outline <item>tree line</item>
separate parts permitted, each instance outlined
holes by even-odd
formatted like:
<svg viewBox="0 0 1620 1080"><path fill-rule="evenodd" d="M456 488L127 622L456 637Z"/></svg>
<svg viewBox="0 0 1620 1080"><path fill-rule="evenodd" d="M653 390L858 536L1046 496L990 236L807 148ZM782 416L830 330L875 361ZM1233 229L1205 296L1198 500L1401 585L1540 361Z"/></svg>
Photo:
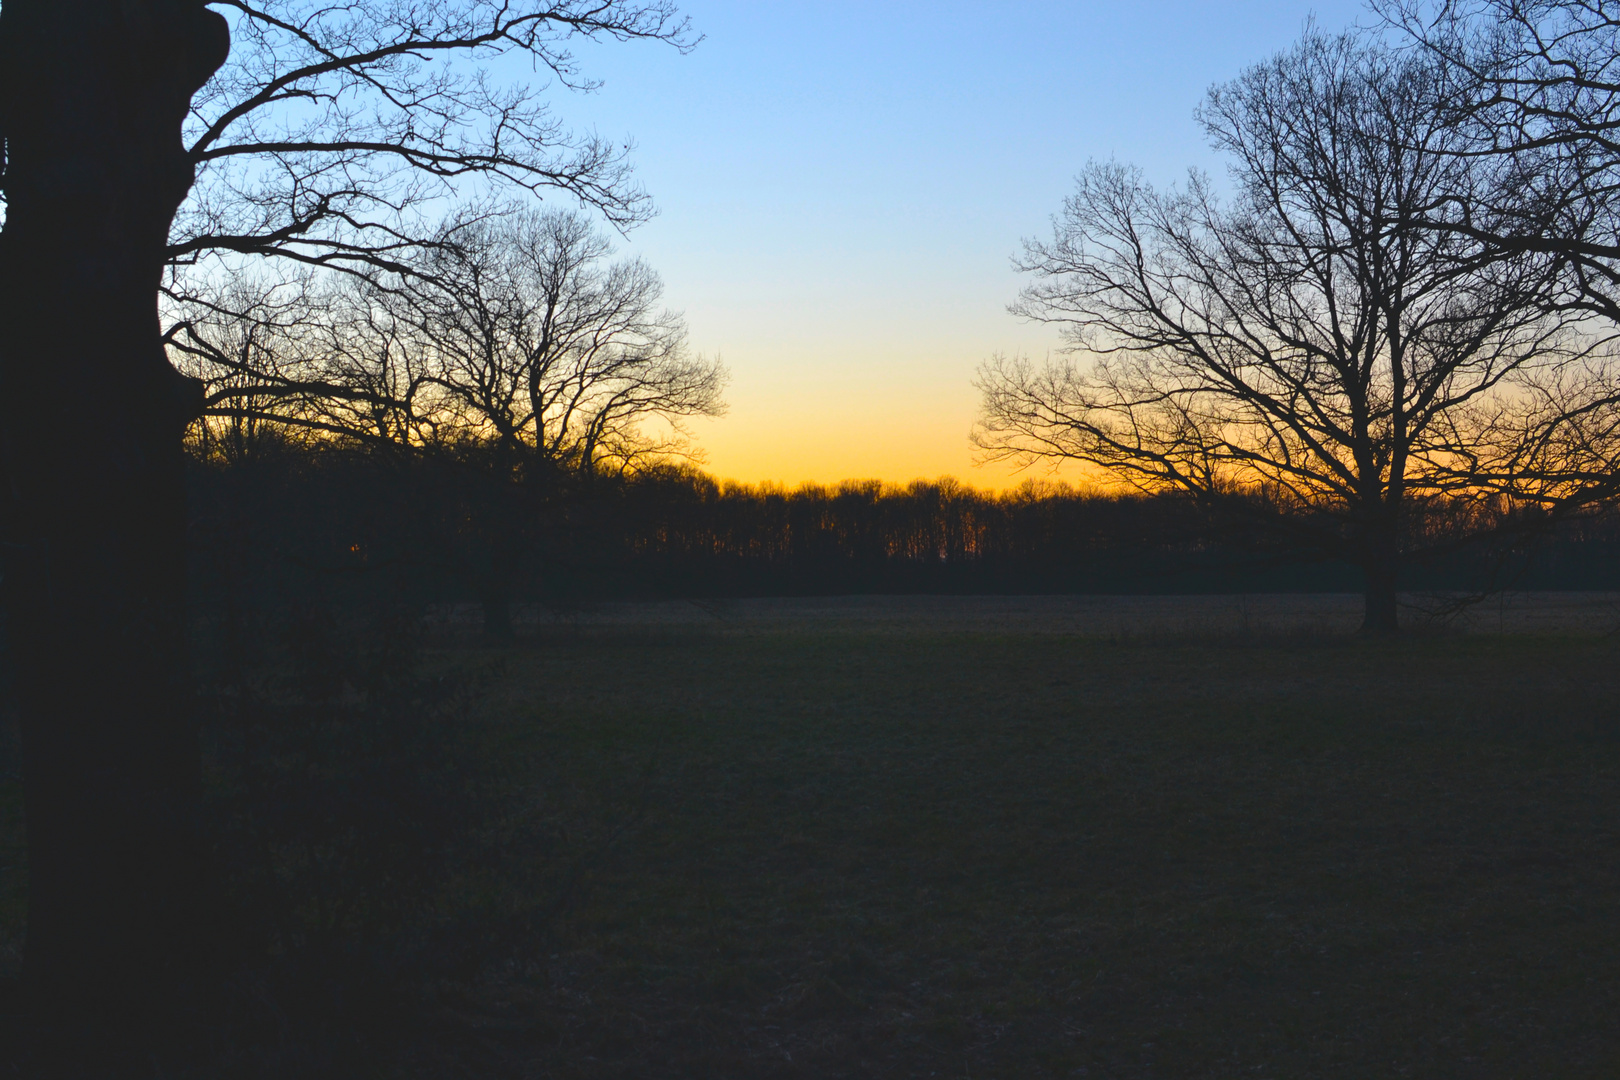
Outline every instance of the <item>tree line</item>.
<svg viewBox="0 0 1620 1080"><path fill-rule="evenodd" d="M362 444L301 443L266 436L248 455L211 455L198 443L192 473L192 559L196 604L211 619L334 600L424 607L447 604L480 604L485 634L498 640L515 634L514 611L533 605L565 610L605 600L904 593L1144 593L1356 591L1364 584L1356 568L1300 548L1289 536L1291 510L1254 498L1241 519L1182 492L1130 493L1033 480L1001 493L974 488L951 478L894 485L872 480L793 486L721 482L690 465L667 465L625 473L600 473L567 489L551 487L544 501L512 504L509 491L478 482L489 462L468 452L402 457ZM1500 589L1598 589L1620 586L1620 517L1605 509L1553 523L1518 515L1510 504L1470 502L1409 517L1401 541L1411 554L1399 584L1403 590L1466 597Z"/></svg>

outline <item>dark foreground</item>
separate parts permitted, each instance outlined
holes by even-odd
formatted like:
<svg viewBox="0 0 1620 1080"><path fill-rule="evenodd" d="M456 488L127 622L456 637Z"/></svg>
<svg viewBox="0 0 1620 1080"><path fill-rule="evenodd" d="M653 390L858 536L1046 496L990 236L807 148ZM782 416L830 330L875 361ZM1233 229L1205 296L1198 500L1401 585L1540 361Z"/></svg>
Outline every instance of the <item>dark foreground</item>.
<svg viewBox="0 0 1620 1080"><path fill-rule="evenodd" d="M513 650L482 702L496 753L525 764L520 790L545 836L535 897L505 896L494 907L530 910L528 938L509 942L475 974L444 976L397 998L392 1021L320 1060L382 1074L553 1077L1614 1077L1620 1065L1620 640L1591 625L1557 634L1430 634L1380 643L1296 627L1077 635L1011 619L943 619L735 618L718 609L697 620L602 618L555 622ZM287 1047L254 1057L263 1073L306 1059ZM433 662L482 663L485 651L457 645ZM477 887L510 893L519 877L496 878ZM13 890L6 911L14 944L19 916Z"/></svg>

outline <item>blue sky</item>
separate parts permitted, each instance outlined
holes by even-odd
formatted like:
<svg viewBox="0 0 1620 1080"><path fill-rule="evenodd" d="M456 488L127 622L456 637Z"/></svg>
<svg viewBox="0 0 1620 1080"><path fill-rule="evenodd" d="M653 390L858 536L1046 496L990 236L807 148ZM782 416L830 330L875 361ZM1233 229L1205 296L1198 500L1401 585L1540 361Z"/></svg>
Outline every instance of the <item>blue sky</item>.
<svg viewBox="0 0 1620 1080"><path fill-rule="evenodd" d="M952 474L986 487L1010 482L1004 468L973 468L967 437L978 407L971 381L976 365L995 350L1041 356L1057 343L1054 331L1022 324L1004 312L1021 284L1008 264L1022 237L1041 234L1086 160L1112 158L1141 165L1155 182L1176 183L1190 166L1220 172L1191 115L1206 89L1295 41L1311 17L1328 30L1368 19L1362 4L1258 0L1240 3L755 2L692 0L682 6L706 39L689 55L649 44L587 46L577 51L587 74L604 81L598 93L554 96L559 113L576 125L635 140L637 172L661 210L621 248L644 256L665 278L669 303L687 314L695 348L723 358L732 372L727 417L697 425L709 470L721 477L788 482L864 477L898 480Z"/></svg>

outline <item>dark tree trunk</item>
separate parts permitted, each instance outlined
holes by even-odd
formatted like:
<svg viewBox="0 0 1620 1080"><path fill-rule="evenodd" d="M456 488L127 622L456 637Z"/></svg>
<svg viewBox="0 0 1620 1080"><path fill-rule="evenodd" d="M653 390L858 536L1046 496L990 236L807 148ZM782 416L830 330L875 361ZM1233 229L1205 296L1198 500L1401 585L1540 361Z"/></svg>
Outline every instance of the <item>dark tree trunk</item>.
<svg viewBox="0 0 1620 1080"><path fill-rule="evenodd" d="M0 133L5 137L7 219L0 237L0 390L6 592L23 746L29 869L29 919L23 987L34 1075L140 1075L179 1052L174 1042L194 992L206 939L197 836L199 773L185 650L183 430L200 405L200 390L169 367L161 344L156 302L170 224L193 179L180 131L190 97L225 58L229 35L223 19L193 0L5 0L0 12Z"/></svg>

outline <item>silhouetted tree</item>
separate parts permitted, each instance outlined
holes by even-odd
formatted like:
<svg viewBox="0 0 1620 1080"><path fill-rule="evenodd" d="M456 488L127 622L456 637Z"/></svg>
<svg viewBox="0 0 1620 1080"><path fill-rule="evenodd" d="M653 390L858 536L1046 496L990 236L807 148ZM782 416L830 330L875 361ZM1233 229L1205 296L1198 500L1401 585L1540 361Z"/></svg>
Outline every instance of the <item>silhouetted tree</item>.
<svg viewBox="0 0 1620 1080"><path fill-rule="evenodd" d="M480 216L436 231L404 272L361 281L341 278L321 289L283 281L245 304L236 294L197 311L175 340L221 403L208 410L228 425L241 425L245 415L412 452L464 472L461 495L488 626L495 636L510 636L509 594L520 573L520 552L544 510L590 486L597 477L690 452L683 421L721 412L722 366L688 352L684 320L660 306L662 282L642 260L611 262L612 244L583 215L567 210Z"/></svg>
<svg viewBox="0 0 1620 1080"><path fill-rule="evenodd" d="M1559 257L1569 302L1620 322L1620 107L1620 4L1610 0L1481 0L1437 3L1432 0L1375 0L1375 10L1446 72L1451 94L1451 122L1460 137L1455 149L1477 158L1476 168L1491 170L1496 182L1468 204L1431 216L1434 227L1459 230L1499 250L1547 253Z"/></svg>
<svg viewBox="0 0 1620 1080"><path fill-rule="evenodd" d="M1473 205L1482 179L1453 124L1447 73L1429 60L1313 32L1297 47L1211 92L1199 116L1214 145L1231 157L1231 207L1221 207L1209 180L1194 174L1185 190L1158 194L1133 170L1113 164L1087 167L1047 243L1029 243L1020 267L1038 277L1013 310L1063 327L1071 350L1042 371L1019 359L995 359L980 371L985 411L977 442L992 459L1078 459L1149 489L1173 488L1265 519L1322 554L1354 564L1366 574L1366 630L1395 630L1398 571L1420 540L1411 525L1428 504L1505 491L1527 501L1575 505L1596 495L1590 479L1609 469L1619 451L1608 409L1610 370L1594 341L1548 300L1557 283L1557 259L1527 253L1507 258L1463 232L1421 227L1418 217Z"/></svg>
<svg viewBox="0 0 1620 1080"><path fill-rule="evenodd" d="M565 84L580 84L564 43L570 38L657 39L685 47L693 39L666 1L575 0L549 5L468 0L327 6L310 2L220 3L230 22L194 0L6 0L0 10L0 127L6 219L0 238L0 398L6 405L3 452L6 605L25 749L30 915L25 974L39 1056L30 1068L107 1075L164 1068L185 987L196 983L208 924L194 836L199 779L184 640L183 432L204 404L196 382L179 376L166 359L157 306L159 288L182 300L207 276L240 268L231 258L266 255L366 272L387 268L415 239L408 227L421 203L479 183L525 190L558 189L626 224L645 216L646 200L629 179L621 145L567 135L527 83L503 89L478 65L510 51L524 54Z"/></svg>
<svg viewBox="0 0 1620 1080"><path fill-rule="evenodd" d="M181 271L170 281L182 294L197 275L190 268L211 256L260 255L360 272L398 268L398 256L422 238L420 213L435 200L560 191L623 227L647 218L652 206L630 173L625 143L571 132L546 105L547 78L567 88L592 88L567 46L575 39L658 40L686 49L697 40L669 0L564 0L557 4L492 0L396 0L336 5L309 0L235 1L218 5L230 14L237 48L217 76L194 98L185 128L188 153L198 170L198 182L171 235L169 257ZM490 63L513 52L525 58L521 72L502 78Z"/></svg>
<svg viewBox="0 0 1620 1080"><path fill-rule="evenodd" d="M201 404L197 387L168 366L155 307L171 220L190 187L193 166L179 138L189 99L226 57L225 21L198 3L8 0L0 10L0 134L4 137L6 220L0 239L0 400L5 401L5 585L13 669L24 740L30 907L25 990L41 1053L137 1052L122 1041L167 1019L176 992L194 977L199 934L194 815L197 783L184 647L182 432Z"/></svg>
<svg viewBox="0 0 1620 1080"><path fill-rule="evenodd" d="M632 469L646 461L685 451L683 419L721 413L722 368L687 351L684 320L659 306L663 283L640 259L607 264L612 249L606 238L577 213L549 212L510 216L455 228L430 250L428 271L374 295L395 324L410 325L416 354L426 374L414 408L476 463L481 481L490 486L481 515L471 515L486 631L497 638L511 636L510 593L522 569L523 532L570 492L589 489L599 472Z"/></svg>

